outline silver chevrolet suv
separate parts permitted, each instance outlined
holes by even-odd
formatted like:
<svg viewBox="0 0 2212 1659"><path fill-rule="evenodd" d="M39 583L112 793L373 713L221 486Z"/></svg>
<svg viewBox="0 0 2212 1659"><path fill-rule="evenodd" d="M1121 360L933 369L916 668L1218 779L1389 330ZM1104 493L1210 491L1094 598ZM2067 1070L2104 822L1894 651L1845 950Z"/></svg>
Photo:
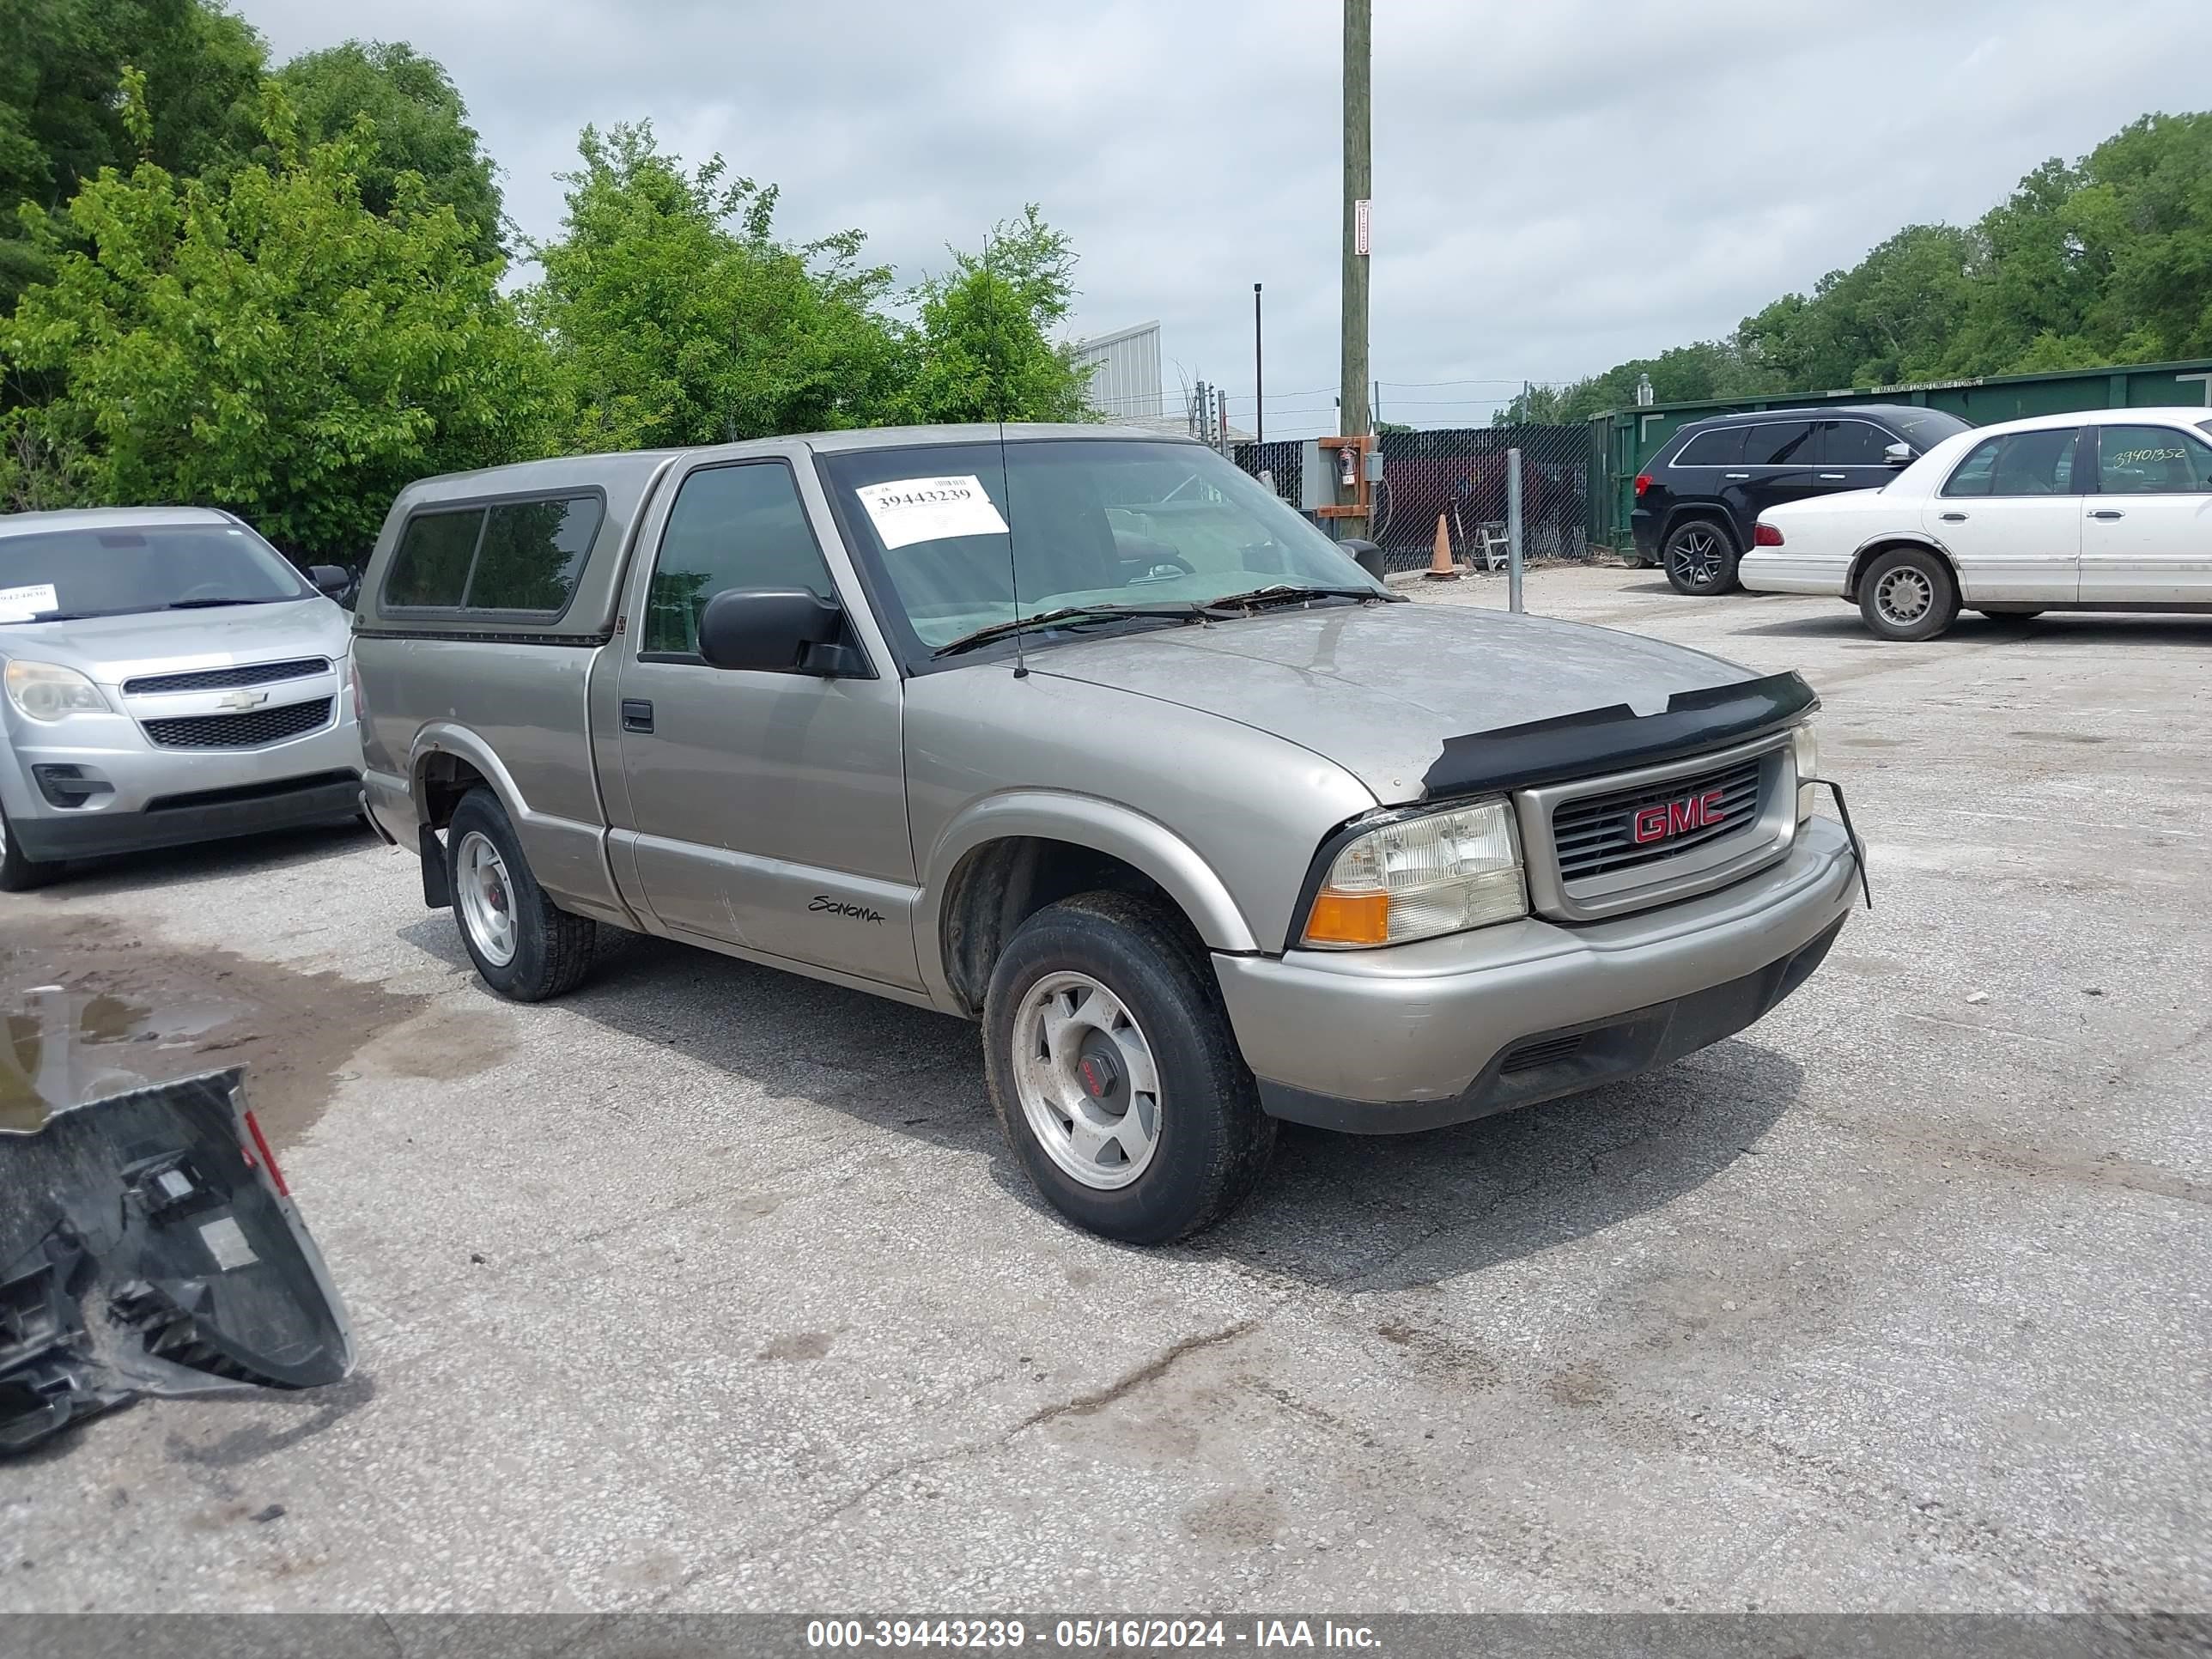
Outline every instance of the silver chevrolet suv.
<svg viewBox="0 0 2212 1659"><path fill-rule="evenodd" d="M349 620L325 593L347 583L343 569L316 566L309 581L239 518L192 507L93 509L0 516L0 890L22 890L53 878L67 860L353 817L358 811L360 749L346 681Z"/></svg>
<svg viewBox="0 0 2212 1659"><path fill-rule="evenodd" d="M453 908L477 969L499 992L535 1000L575 986L605 927L646 932L981 1022L990 1094L1013 1151L1048 1200L1081 1225L1132 1242L1168 1241L1219 1218L1261 1178L1279 1120L1381 1133L1449 1125L1643 1073L1746 1027L1805 981L1837 938L1862 877L1848 828L1816 811L1811 690L1669 644L1559 621L1402 602L1261 485L1200 445L1107 427L915 428L542 462L417 483L396 501L364 575L354 647L363 710L365 802L382 834L420 852L425 902Z"/></svg>

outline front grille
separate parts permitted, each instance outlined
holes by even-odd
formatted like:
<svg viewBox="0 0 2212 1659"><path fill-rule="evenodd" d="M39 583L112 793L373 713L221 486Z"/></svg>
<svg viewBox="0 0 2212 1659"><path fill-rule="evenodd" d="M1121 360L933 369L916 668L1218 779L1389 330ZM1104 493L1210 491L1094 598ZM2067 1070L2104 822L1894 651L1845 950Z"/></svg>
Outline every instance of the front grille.
<svg viewBox="0 0 2212 1659"><path fill-rule="evenodd" d="M262 747L318 729L329 721L332 700L327 698L263 709L245 714L150 720L142 722L147 735L156 745L171 748L246 749Z"/></svg>
<svg viewBox="0 0 2212 1659"><path fill-rule="evenodd" d="M1500 1065L1500 1074L1512 1074L1539 1068L1571 1058L1580 1049L1583 1040L1582 1032L1530 1041L1512 1050Z"/></svg>
<svg viewBox="0 0 2212 1659"><path fill-rule="evenodd" d="M1759 817L1765 757L1753 756L1712 770L1629 790L1571 800L1554 809L1553 828L1560 878L1569 883L1659 861L1749 827ZM1717 790L1721 795L1718 815L1712 821L1639 844L1636 838L1637 816L1646 810L1706 796Z"/></svg>
<svg viewBox="0 0 2212 1659"><path fill-rule="evenodd" d="M125 681L121 688L126 696L209 690L305 678L329 672L331 665L327 658L308 658L137 678Z"/></svg>

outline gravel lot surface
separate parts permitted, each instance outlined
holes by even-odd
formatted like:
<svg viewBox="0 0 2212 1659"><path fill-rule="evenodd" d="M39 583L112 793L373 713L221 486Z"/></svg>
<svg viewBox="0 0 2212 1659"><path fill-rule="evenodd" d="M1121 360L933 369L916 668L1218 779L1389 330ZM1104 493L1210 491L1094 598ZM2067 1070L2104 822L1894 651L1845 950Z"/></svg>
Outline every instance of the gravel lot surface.
<svg viewBox="0 0 2212 1659"><path fill-rule="evenodd" d="M2212 1051L2212 618L1967 619L1930 645L1877 644L1836 600L1676 598L1649 571L1540 570L1530 608L1698 644L1765 672L1796 666L1824 693L1823 744L1870 844L1875 897L1805 990L1761 1024L1651 1079L1461 1128L1380 1141L1290 1129L1258 1200L1191 1247L1141 1252L1076 1233L1040 1206L998 1141L973 1030L945 1018L648 939L626 945L563 1002L509 1006L477 985L446 914L422 909L412 857L347 831L233 844L95 867L43 893L0 898L0 1002L42 983L93 998L143 1073L240 1060L355 1321L362 1364L349 1383L315 1395L140 1403L0 1468L0 1610L1153 1609L2212 1609L2212 1237L2206 1073ZM1501 579L1417 589L1427 602L1503 605Z"/></svg>

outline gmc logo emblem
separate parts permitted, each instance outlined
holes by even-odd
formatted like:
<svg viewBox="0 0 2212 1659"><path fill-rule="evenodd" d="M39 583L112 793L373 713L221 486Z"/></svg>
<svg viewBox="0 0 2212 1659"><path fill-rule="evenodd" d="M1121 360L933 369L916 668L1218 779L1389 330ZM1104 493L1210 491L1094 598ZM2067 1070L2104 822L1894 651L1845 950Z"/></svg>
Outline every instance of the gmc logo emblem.
<svg viewBox="0 0 2212 1659"><path fill-rule="evenodd" d="M1716 789L1705 793L1641 809L1634 815L1633 840L1638 845L1648 844L1725 821L1722 791Z"/></svg>

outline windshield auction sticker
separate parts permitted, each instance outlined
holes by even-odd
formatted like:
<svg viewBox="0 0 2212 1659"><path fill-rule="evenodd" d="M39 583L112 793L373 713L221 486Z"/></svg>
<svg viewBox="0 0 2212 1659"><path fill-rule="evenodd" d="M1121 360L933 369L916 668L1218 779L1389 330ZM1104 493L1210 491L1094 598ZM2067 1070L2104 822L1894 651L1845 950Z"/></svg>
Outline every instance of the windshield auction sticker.
<svg viewBox="0 0 2212 1659"><path fill-rule="evenodd" d="M859 487L854 491L887 551L917 543L976 535L1008 533L1008 526L975 475L896 480Z"/></svg>
<svg viewBox="0 0 2212 1659"><path fill-rule="evenodd" d="M56 586L51 583L0 587L0 623L28 621L42 611L49 611L59 609Z"/></svg>

